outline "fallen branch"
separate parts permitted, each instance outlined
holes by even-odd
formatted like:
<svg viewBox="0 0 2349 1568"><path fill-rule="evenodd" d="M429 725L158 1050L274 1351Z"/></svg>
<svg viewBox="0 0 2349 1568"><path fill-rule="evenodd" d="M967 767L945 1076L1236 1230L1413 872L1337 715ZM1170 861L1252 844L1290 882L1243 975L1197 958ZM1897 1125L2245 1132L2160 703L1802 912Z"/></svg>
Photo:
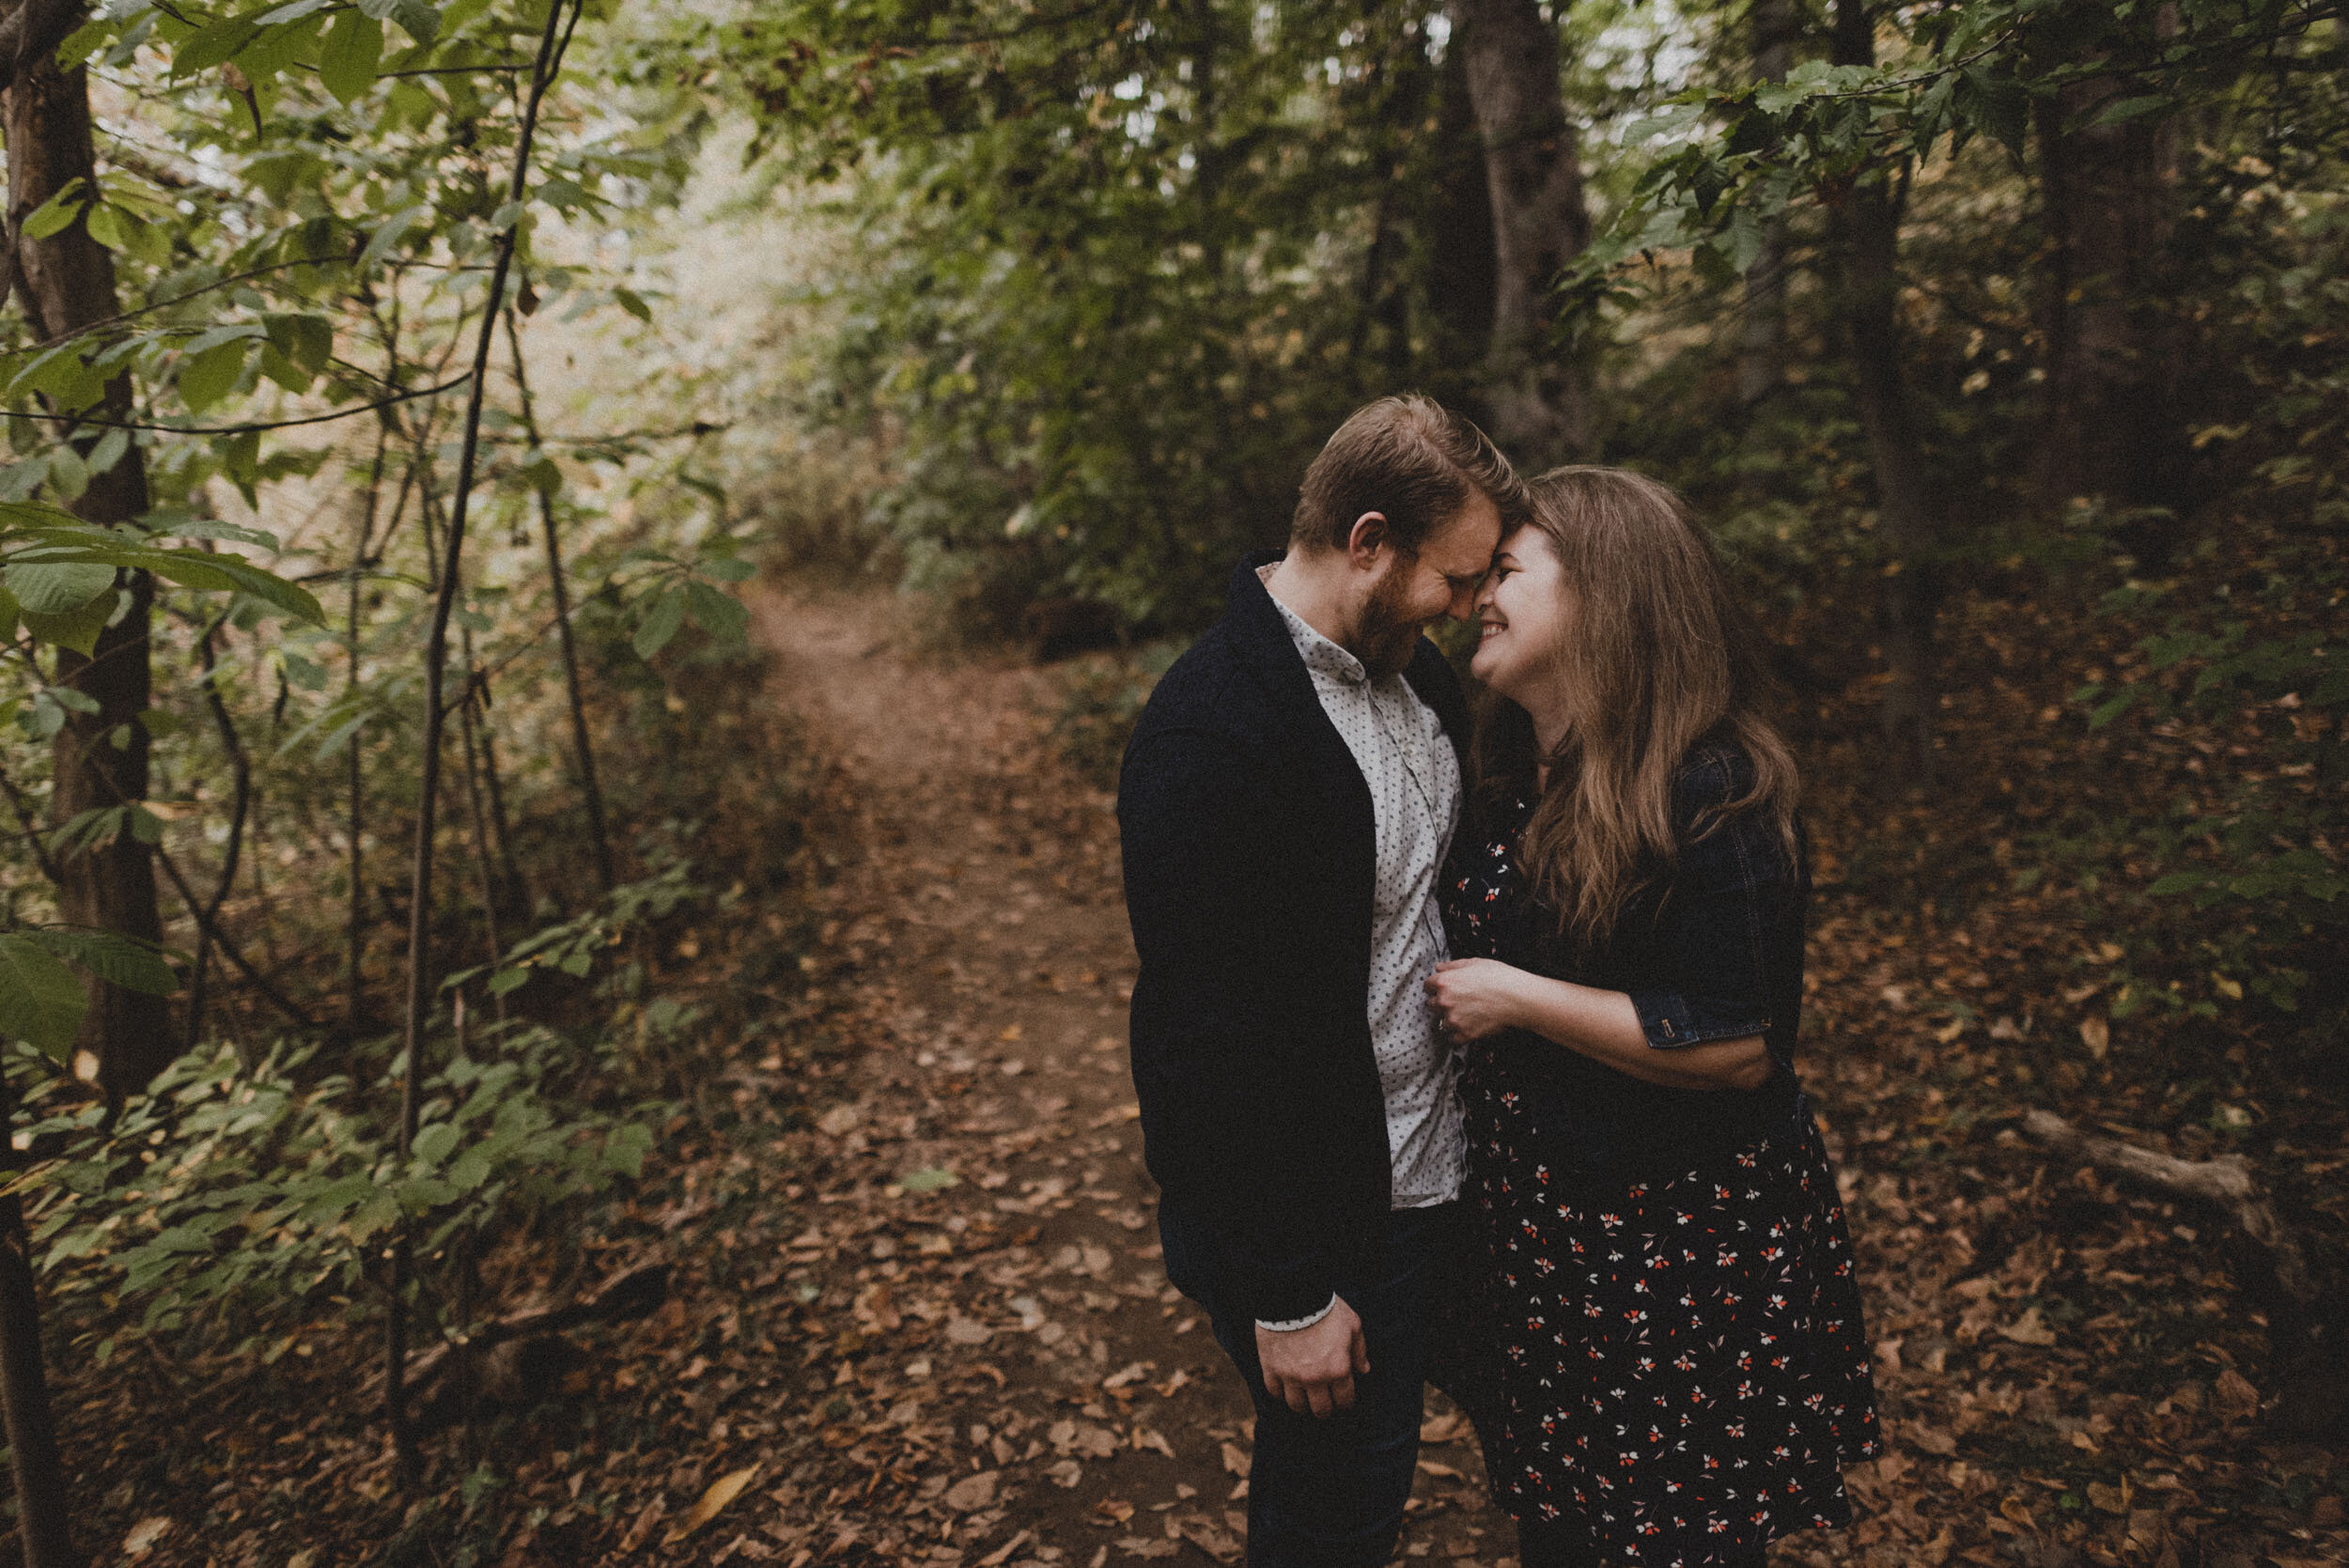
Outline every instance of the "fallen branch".
<svg viewBox="0 0 2349 1568"><path fill-rule="evenodd" d="M2031 1110L2023 1116L2025 1132L2053 1152L2078 1158L2116 1178L2165 1194L2203 1203L2223 1212L2263 1256L2273 1272L2273 1285L2282 1297L2305 1310L2318 1298L2302 1248L2281 1223L2244 1158L2228 1155L2205 1161L2189 1161L2081 1131L2062 1117L2043 1110Z"/></svg>
<svg viewBox="0 0 2349 1568"><path fill-rule="evenodd" d="M662 1263L640 1265L615 1276L592 1296L566 1306L515 1312L476 1327L467 1342L443 1341L409 1359L405 1380L416 1403L411 1420L414 1435L426 1435L462 1419L467 1404L465 1353L470 1351L473 1408L525 1408L553 1392L565 1375L585 1364L585 1353L561 1335L563 1330L591 1322L618 1323L645 1316L666 1300L671 1265Z"/></svg>

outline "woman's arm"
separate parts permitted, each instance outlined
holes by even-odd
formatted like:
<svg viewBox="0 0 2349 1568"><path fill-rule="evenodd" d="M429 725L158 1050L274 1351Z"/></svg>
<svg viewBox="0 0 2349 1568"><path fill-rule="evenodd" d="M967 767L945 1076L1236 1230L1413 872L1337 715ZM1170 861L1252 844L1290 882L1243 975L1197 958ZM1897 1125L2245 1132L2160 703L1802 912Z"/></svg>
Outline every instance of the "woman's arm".
<svg viewBox="0 0 2349 1568"><path fill-rule="evenodd" d="M1682 1089L1757 1089L1768 1080L1773 1067L1761 1034L1658 1050L1650 1041L1628 994L1605 990L1536 975L1493 959L1453 960L1439 966L1424 984L1431 1002L1455 1039L1479 1040L1511 1028L1521 1029L1643 1081Z"/></svg>

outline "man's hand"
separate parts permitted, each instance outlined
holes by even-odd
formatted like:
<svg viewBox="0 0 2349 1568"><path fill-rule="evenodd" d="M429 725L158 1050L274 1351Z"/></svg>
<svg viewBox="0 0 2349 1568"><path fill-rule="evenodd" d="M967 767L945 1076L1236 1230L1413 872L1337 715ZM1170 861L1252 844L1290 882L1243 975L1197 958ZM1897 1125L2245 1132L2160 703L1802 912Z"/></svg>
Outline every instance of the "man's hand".
<svg viewBox="0 0 2349 1568"><path fill-rule="evenodd" d="M1267 1389L1298 1413L1324 1417L1354 1405L1354 1377L1371 1370L1360 1318L1341 1297L1326 1316L1307 1328L1284 1331L1255 1327L1256 1344Z"/></svg>

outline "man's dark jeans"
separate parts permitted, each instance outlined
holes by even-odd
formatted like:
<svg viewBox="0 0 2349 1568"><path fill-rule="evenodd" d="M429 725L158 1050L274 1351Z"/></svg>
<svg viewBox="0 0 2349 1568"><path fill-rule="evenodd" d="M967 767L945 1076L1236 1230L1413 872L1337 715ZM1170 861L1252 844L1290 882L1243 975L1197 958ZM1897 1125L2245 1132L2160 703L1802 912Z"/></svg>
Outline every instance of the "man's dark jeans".
<svg viewBox="0 0 2349 1568"><path fill-rule="evenodd" d="M1207 1310L1216 1334L1247 1385L1257 1414L1249 1496L1248 1568L1383 1568L1392 1555L1414 1479L1425 1382L1436 1369L1437 1337L1452 1315L1451 1293L1470 1276L1472 1236L1464 1203L1456 1202L1431 1208L1393 1212L1358 1277L1338 1281L1338 1294L1361 1320L1371 1372L1356 1378L1354 1408L1323 1418L1295 1412L1266 1390L1258 1358L1253 1319L1224 1311L1215 1299L1213 1269L1184 1217L1171 1205L1161 1216L1169 1278Z"/></svg>

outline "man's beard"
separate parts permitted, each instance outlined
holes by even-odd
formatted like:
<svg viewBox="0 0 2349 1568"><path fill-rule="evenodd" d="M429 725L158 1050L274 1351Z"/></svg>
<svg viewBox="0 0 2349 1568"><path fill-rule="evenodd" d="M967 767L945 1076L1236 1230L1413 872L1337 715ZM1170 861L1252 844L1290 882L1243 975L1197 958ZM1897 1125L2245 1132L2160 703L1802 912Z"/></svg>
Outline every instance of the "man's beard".
<svg viewBox="0 0 2349 1568"><path fill-rule="evenodd" d="M1408 575L1400 561L1392 563L1363 608L1348 650L1361 661L1374 679L1402 674L1414 656L1425 623L1424 618L1406 616L1403 600L1408 588Z"/></svg>

